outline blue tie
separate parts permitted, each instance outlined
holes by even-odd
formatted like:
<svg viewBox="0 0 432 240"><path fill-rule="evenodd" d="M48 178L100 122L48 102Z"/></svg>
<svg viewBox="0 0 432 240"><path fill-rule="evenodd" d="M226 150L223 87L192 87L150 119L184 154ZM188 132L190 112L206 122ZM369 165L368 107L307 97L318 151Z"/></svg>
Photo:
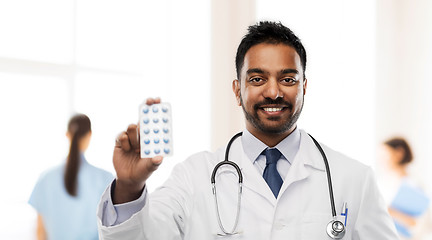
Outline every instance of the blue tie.
<svg viewBox="0 0 432 240"><path fill-rule="evenodd" d="M263 177L269 186L273 193L276 198L277 198L279 192L282 185L283 181L277 170L277 161L280 159L281 155L280 151L277 149L268 149L268 147L265 151L266 159L266 166L264 170Z"/></svg>

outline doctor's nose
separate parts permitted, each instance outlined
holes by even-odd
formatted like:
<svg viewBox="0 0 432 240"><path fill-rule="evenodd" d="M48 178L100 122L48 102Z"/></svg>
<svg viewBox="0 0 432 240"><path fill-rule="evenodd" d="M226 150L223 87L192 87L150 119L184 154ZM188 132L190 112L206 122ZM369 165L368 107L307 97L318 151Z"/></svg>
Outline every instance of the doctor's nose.
<svg viewBox="0 0 432 240"><path fill-rule="evenodd" d="M278 98L283 98L283 94L277 80L271 79L265 84L265 88L263 94L263 95L265 98L269 98L274 100Z"/></svg>

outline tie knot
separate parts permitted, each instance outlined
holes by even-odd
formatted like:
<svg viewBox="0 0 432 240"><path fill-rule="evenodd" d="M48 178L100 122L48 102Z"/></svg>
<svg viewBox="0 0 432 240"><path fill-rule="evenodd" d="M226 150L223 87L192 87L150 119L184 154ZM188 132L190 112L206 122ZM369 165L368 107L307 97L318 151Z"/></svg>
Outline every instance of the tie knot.
<svg viewBox="0 0 432 240"><path fill-rule="evenodd" d="M279 150L275 148L271 149L266 149L265 153L266 157L266 165L273 164L277 163L281 156L281 154Z"/></svg>

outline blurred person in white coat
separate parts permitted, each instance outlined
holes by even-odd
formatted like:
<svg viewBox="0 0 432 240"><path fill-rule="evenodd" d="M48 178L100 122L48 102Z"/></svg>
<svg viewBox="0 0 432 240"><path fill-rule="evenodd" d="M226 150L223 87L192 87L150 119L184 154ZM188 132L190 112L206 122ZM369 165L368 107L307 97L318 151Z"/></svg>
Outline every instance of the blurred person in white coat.
<svg viewBox="0 0 432 240"><path fill-rule="evenodd" d="M223 147L215 152L199 152L177 165L165 183L151 194L147 192L146 181L162 162L162 156L140 159L138 126L132 124L117 137L113 160L117 175L116 180L108 187L101 200L98 212L100 237L105 240L118 239L159 239L243 239L252 240L275 239L332 239L393 240L397 239L396 231L379 191L371 168L322 145L323 155L319 146L305 131L298 128L296 122L302 110L307 86L306 71L306 52L299 38L289 29L280 23L270 22L260 22L250 27L238 48L236 57L237 79L233 81L232 88L238 103L243 109L247 126L241 137L233 140L232 145ZM211 180L215 166L225 160L225 151L232 164L223 165L215 174L216 196L212 187ZM243 178L243 188L239 195L239 171ZM159 103L161 99L147 99L147 105ZM329 169L324 160L325 156L328 161ZM332 71L337 72L337 65ZM332 184L328 182L330 175Z"/></svg>

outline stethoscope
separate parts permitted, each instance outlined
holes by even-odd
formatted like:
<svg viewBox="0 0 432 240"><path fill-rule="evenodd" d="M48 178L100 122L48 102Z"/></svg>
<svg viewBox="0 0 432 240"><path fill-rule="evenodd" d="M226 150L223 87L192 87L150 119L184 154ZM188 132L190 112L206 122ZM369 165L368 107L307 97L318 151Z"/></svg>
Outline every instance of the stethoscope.
<svg viewBox="0 0 432 240"><path fill-rule="evenodd" d="M242 187L243 177L240 168L237 164L233 162L228 160L228 158L231 146L235 139L241 136L243 132L239 132L230 139L225 152L225 160L220 162L214 167L211 178L212 190L214 197L215 203L218 222L220 228L223 233L217 235L221 236L228 235L235 235L240 233L235 231L238 224L240 213L241 205ZM238 196L237 207L237 211L235 221L233 227L231 231L227 231L224 227L221 220L218 206L216 186L215 183L215 176L218 169L223 165L230 165L235 168L237 172L239 180ZM318 142L309 134L309 135L314 142L321 154L325 164L328 184L330 200L332 212L332 220L328 224L326 230L329 237L333 239L340 239L344 236L346 231L345 226L341 221L337 220L337 216L335 207L331 177L328 161L326 155L324 151Z"/></svg>

